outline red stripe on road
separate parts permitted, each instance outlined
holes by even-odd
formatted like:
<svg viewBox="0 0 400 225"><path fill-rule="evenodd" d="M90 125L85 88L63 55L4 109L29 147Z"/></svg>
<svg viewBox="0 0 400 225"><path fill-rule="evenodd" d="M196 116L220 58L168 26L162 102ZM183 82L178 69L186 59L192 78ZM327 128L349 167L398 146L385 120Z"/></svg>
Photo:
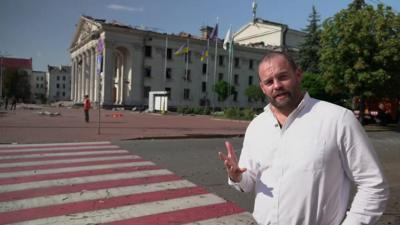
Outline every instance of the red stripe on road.
<svg viewBox="0 0 400 225"><path fill-rule="evenodd" d="M129 225L133 224L138 225L143 225L154 224L161 225L180 224L192 222L230 215L240 213L245 211L234 204L230 202L223 203L217 204L191 208L169 212L146 216L129 219L121 221L116 221L108 223L104 223L104 225Z"/></svg>
<svg viewBox="0 0 400 225"><path fill-rule="evenodd" d="M110 208L155 201L164 200L195 195L204 194L208 192L204 188L198 187L193 187L191 188L187 188L154 192L146 193L115 197L104 199L91 200L64 204L41 207L26 209L15 211L0 213L1 222L6 224L42 218L52 217L70 214L86 212L90 211ZM154 223L146 223L150 225Z"/></svg>
<svg viewBox="0 0 400 225"><path fill-rule="evenodd" d="M0 150L0 157L3 156L8 156L27 155L43 154L52 153L65 153L84 152L92 152L99 151L99 152L103 151L122 150L124 149L116 148L107 148L101 149L95 148L91 148L89 149L76 149L58 150L52 150L34 151L26 151L10 152L2 153Z"/></svg>
<svg viewBox="0 0 400 225"><path fill-rule="evenodd" d="M0 164L3 163L8 163L27 162L41 161L54 160L72 159L79 158L89 158L104 157L111 156L109 157L116 156L122 156L126 155L127 156L131 156L131 154L129 152L125 153L126 152L122 152L121 153L117 153L97 154L81 155L61 156L53 156L45 157L27 158L7 159L0 159Z"/></svg>
<svg viewBox="0 0 400 225"><path fill-rule="evenodd" d="M62 168L77 167L84 166L99 165L112 164L123 163L134 162L138 162L147 161L143 159L120 159L118 160L111 160L91 161L84 162L68 163L61 163L44 165L26 166L9 167L5 168L0 168L0 173L5 173L23 171L37 170L46 169L55 169Z"/></svg>
<svg viewBox="0 0 400 225"><path fill-rule="evenodd" d="M63 179L77 177L81 177L99 175L128 172L148 170L153 170L160 169L159 167L151 165L152 166L140 166L126 167L106 169L90 170L85 171L69 172L50 174L37 175L25 176L10 178L6 178L0 179L0 185L12 184L16 184L30 182L48 180L59 179Z"/></svg>
<svg viewBox="0 0 400 225"><path fill-rule="evenodd" d="M50 145L40 145L24 146L20 146L18 145L10 147L2 148L0 148L0 152L4 150L4 151L11 150L23 150L35 148L34 149L40 148L41 149L51 148L66 147L77 147L94 146L92 147L99 146L115 146L110 143L94 144L89 143L83 144L79 144L67 143L69 144L62 145L58 144Z"/></svg>
<svg viewBox="0 0 400 225"><path fill-rule="evenodd" d="M159 176L155 176L136 178L122 179L118 180L102 181L80 184L50 187L42 188L38 188L26 190L18 191L14 191L0 194L0 202L10 201L31 198L43 196L47 196L70 193L79 192L83 190L87 191L94 190L104 189L116 187L120 187L147 184L179 180L183 179L176 175L161 175Z"/></svg>

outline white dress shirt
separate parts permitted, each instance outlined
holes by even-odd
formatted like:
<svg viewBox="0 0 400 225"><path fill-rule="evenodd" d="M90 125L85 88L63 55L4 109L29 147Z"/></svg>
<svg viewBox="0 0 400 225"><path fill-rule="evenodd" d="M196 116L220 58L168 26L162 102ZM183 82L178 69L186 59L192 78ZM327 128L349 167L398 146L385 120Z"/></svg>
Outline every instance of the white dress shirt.
<svg viewBox="0 0 400 225"><path fill-rule="evenodd" d="M247 129L239 162L239 166L247 169L239 183L228 182L233 186L245 192L255 191L256 195L253 216L259 224L300 225L351 225L374 224L383 213L388 197L388 187L376 155L372 146L363 128L356 119L352 112L339 106L312 98L306 93L301 103L289 116L281 129L268 104L265 111L254 119ZM346 214L352 182L356 185L357 191L350 209Z"/></svg>

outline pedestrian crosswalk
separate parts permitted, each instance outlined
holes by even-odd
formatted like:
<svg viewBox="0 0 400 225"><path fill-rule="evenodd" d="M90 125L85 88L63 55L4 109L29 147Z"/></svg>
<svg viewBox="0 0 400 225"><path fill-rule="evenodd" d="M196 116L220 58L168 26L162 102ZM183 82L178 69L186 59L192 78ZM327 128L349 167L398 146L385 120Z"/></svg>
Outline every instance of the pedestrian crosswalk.
<svg viewBox="0 0 400 225"><path fill-rule="evenodd" d="M64 224L68 225L79 224L207 224L255 224L250 214L232 203L225 200L201 187L181 178L170 171L162 168L108 142L83 142L79 143L36 144L28 145L0 145L0 224L14 224L45 225Z"/></svg>

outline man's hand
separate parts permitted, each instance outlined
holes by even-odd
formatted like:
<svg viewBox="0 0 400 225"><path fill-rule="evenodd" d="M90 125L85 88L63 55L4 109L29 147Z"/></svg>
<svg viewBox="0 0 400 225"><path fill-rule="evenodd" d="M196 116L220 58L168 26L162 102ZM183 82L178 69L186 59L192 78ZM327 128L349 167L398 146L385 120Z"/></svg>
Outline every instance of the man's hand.
<svg viewBox="0 0 400 225"><path fill-rule="evenodd" d="M219 152L219 159L223 161L227 171L228 175L232 181L236 182L240 182L242 178L242 173L246 171L246 168L239 168L236 154L230 142L226 141L225 144L227 151L228 154L226 155L221 152Z"/></svg>

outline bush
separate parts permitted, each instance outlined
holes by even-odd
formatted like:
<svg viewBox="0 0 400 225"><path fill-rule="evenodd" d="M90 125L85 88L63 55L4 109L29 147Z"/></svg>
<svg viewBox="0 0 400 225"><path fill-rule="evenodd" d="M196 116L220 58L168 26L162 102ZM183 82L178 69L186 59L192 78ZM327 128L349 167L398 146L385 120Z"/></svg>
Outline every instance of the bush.
<svg viewBox="0 0 400 225"><path fill-rule="evenodd" d="M253 119L256 114L254 110L251 108L245 108L241 110L240 108L236 107L232 107L224 109L224 117L231 119L251 120Z"/></svg>

